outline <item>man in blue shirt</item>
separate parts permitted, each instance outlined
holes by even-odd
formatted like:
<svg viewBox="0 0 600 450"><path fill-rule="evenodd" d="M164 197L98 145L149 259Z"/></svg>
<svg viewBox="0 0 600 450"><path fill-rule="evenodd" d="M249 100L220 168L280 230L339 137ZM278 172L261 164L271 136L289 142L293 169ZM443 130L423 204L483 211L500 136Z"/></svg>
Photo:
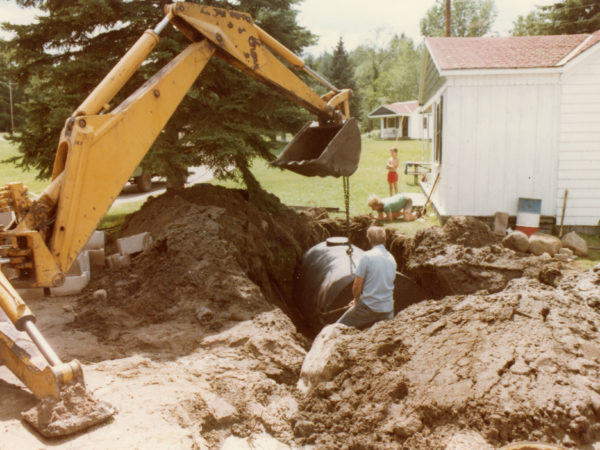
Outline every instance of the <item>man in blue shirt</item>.
<svg viewBox="0 0 600 450"><path fill-rule="evenodd" d="M380 320L391 320L393 316L393 309L394 305L393 294L397 266L394 258L386 249L384 245L386 239L385 228L373 226L367 230L367 238L372 248L363 255L355 271L355 279L352 287L353 299L348 310L338 319L337 323L358 328L367 327Z"/></svg>

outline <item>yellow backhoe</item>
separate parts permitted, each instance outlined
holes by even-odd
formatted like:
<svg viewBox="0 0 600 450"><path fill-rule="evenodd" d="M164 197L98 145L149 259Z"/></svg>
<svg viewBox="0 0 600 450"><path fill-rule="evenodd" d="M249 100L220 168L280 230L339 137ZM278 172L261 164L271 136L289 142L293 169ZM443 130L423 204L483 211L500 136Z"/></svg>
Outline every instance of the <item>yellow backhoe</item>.
<svg viewBox="0 0 600 450"><path fill-rule="evenodd" d="M69 382L83 382L83 372L79 361L63 363L36 327L34 315L16 291L20 287L56 287L64 283L65 274L88 240L97 225L211 57L216 56L271 87L315 114L318 120L307 124L282 152L274 165L310 176L349 176L357 169L360 152L360 137L355 120L349 117L350 90L336 88L304 64L302 60L255 24L249 14L196 4L179 2L165 6L165 18L152 30L147 30L67 120L61 134L54 162L51 182L37 200L31 200L25 187L20 183L12 183L0 189L0 211L12 212L12 223L0 230L0 305L15 329L26 333L45 360L42 367L5 327L0 327L0 360L40 399L47 397L60 398L62 388ZM119 105L111 109L110 102L148 56L159 41L159 34L170 22L191 41L190 45ZM301 71L307 72L330 90L320 97L296 75ZM92 419L84 426L91 426L100 419Z"/></svg>

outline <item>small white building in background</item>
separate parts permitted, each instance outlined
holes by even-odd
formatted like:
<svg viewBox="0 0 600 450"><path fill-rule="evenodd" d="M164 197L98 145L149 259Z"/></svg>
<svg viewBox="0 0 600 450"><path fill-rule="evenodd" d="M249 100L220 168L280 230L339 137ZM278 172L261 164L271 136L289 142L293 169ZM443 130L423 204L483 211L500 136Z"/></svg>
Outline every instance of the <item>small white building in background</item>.
<svg viewBox="0 0 600 450"><path fill-rule="evenodd" d="M419 100L421 110L430 117L432 138L430 157L434 167L424 188L428 193L438 173L438 183L432 195L432 201L442 218L456 215L493 216L498 210L516 216L519 197L541 199L541 215L560 223L565 193L568 189L564 223L568 226L598 226L600 218L600 30L592 34L487 38L427 38L421 77Z"/></svg>
<svg viewBox="0 0 600 450"><path fill-rule="evenodd" d="M426 138L423 127L424 127L423 118L419 111L419 103L416 101L406 101L380 105L368 115L369 119L380 119L380 137L383 139L422 139Z"/></svg>

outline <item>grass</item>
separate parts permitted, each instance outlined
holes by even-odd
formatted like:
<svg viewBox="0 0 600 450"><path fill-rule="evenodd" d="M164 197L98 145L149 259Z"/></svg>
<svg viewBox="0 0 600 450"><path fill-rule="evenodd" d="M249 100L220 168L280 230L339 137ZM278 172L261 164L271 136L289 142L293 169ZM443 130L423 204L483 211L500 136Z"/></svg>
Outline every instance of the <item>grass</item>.
<svg viewBox="0 0 600 450"><path fill-rule="evenodd" d="M586 241L588 246L590 249L588 255L585 257L579 257L577 260L578 264L584 269L589 269L593 267L600 262L600 235L580 235Z"/></svg>
<svg viewBox="0 0 600 450"><path fill-rule="evenodd" d="M363 137L360 167L350 179L350 215L367 214L371 212L365 202L370 194L374 193L382 197L389 195L385 167L390 147L396 146L401 164L399 172L399 192L420 192L419 187L413 183L413 177L402 174L402 162L424 160L424 145L419 141L386 141ZM325 178L304 177L291 172L271 167L263 161L256 160L252 171L261 184L263 188L277 196L284 203L291 206L333 207L339 209L340 213L331 213L337 217L344 217L345 211L342 180L329 177ZM23 182L33 193L40 194L50 181L36 179L36 174L17 167L13 164L2 163L0 167L0 183ZM145 200L139 200L112 206L98 226L99 229L118 229L127 215L139 210ZM591 249L588 256L578 258L579 265L585 269L592 267L600 262L600 235L582 235ZM412 236L421 228L440 224L436 216L431 213L426 219L407 223L400 221L385 225ZM17 149L0 135L0 161L19 155ZM211 183L231 188L243 188L241 184L232 181L212 180Z"/></svg>
<svg viewBox="0 0 600 450"><path fill-rule="evenodd" d="M97 226L97 229L110 229L119 227L124 221L126 217L134 212L138 211L146 200L147 199L127 202L112 206Z"/></svg>
<svg viewBox="0 0 600 450"><path fill-rule="evenodd" d="M282 202L290 206L327 207L337 208L341 211L331 216L344 217L345 206L342 179L330 177L305 177L286 170L271 167L262 160L255 160L252 171L264 189L279 197ZM386 177L385 163L389 157L389 149L393 146L398 147L398 156L401 162L407 160L422 160L424 149L422 141L387 141L368 138L362 140L362 149L360 165L357 171L350 178L350 215L366 214L371 212L366 203L368 196L373 193L383 197L389 195ZM49 184L49 180L37 180L34 172L26 172L12 164L1 164L0 169L0 180L4 183L22 181L33 193L38 194ZM140 201L113 206L99 224L98 228L104 229L118 227L127 215L138 210L144 202ZM438 223L436 217L427 217L425 221L421 220L409 223L398 221L388 225L412 236L418 229ZM401 167L399 171L399 192L420 192L419 187L413 183L413 177L404 175ZM0 140L0 161L18 155L17 149L7 141ZM232 181L213 180L211 183L231 188L242 188L242 184Z"/></svg>
<svg viewBox="0 0 600 450"><path fill-rule="evenodd" d="M17 148L12 144L4 139L4 135L0 135L0 184L2 185L14 182L23 182L29 189L31 193L39 195L49 183L49 180L42 180L36 179L37 173L29 171L25 171L14 164L12 164L1 162L18 155L19 155Z"/></svg>
<svg viewBox="0 0 600 450"><path fill-rule="evenodd" d="M398 186L400 192L421 192L418 185L413 184L414 179L412 175L404 175L402 161L422 161L424 149L421 141L386 141L368 138L363 138L360 164L358 169L350 178L350 215L368 214L372 212L366 203L368 196L372 193L382 197L389 196L385 165L389 156L389 149L393 146L398 147L398 157L401 163ZM286 170L271 167L263 161L255 161L252 171L265 190L274 194L285 204L291 206L325 207L338 208L341 212L332 216L345 217L345 207L342 178L305 177ZM436 216L428 216L426 220L407 223L397 221L388 225L412 236L418 229L439 223ZM212 183L230 188L242 188L242 184L232 181L213 180Z"/></svg>

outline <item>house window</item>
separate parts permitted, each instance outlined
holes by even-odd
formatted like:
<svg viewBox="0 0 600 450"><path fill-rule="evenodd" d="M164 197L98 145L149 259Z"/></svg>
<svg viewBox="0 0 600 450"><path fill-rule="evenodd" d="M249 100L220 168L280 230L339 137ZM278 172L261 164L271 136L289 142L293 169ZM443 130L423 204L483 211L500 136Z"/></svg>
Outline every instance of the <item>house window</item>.
<svg viewBox="0 0 600 450"><path fill-rule="evenodd" d="M427 129L428 127L428 118L427 116L423 116L423 129Z"/></svg>
<svg viewBox="0 0 600 450"><path fill-rule="evenodd" d="M400 121L398 120L401 118L397 117L387 117L389 118L384 118L384 127L387 128L399 128Z"/></svg>

